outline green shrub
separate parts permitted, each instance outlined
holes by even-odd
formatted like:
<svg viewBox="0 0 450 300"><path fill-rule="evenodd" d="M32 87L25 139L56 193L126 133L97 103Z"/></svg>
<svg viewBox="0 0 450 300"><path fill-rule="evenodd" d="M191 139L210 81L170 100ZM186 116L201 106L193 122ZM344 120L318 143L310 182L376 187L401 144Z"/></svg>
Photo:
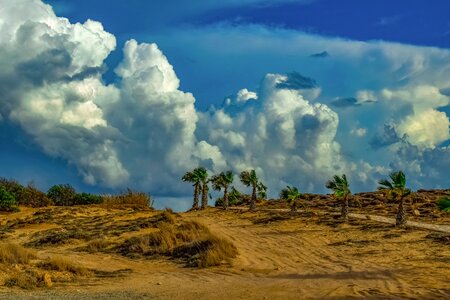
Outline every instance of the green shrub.
<svg viewBox="0 0 450 300"><path fill-rule="evenodd" d="M60 206L71 206L75 204L76 191L75 190L71 185L67 184L59 184L61 185L56 185L50 188L47 193L47 197L52 200L55 205Z"/></svg>
<svg viewBox="0 0 450 300"><path fill-rule="evenodd" d="M3 187L0 187L0 210L3 211L18 211L17 204L17 202L13 195L9 192Z"/></svg>
<svg viewBox="0 0 450 300"><path fill-rule="evenodd" d="M80 194L76 194L74 198L74 204L77 205L81 205L98 204L102 203L103 200L101 196L88 193L78 193Z"/></svg>
<svg viewBox="0 0 450 300"><path fill-rule="evenodd" d="M229 205L232 206L236 206L245 204L249 204L250 200L250 196L245 194L241 194L238 190L236 190L233 186L228 196ZM223 199L224 198L220 197L216 200L215 205L216 207L220 207L223 206Z"/></svg>
<svg viewBox="0 0 450 300"><path fill-rule="evenodd" d="M438 207L443 211L448 212L450 212L450 197L441 197L437 202Z"/></svg>

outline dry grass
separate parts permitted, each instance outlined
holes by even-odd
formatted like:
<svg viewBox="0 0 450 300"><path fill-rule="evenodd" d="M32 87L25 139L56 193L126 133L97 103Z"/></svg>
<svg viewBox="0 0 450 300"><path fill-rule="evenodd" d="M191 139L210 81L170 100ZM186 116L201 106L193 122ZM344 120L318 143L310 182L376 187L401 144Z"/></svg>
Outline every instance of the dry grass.
<svg viewBox="0 0 450 300"><path fill-rule="evenodd" d="M38 287L41 281L42 276L40 276L37 272L33 271L27 271L25 272L18 272L12 275L6 279L4 285L8 287L15 287L13 286L19 287L23 289L32 289Z"/></svg>
<svg viewBox="0 0 450 300"><path fill-rule="evenodd" d="M112 208L131 207L143 209L149 209L151 206L151 199L150 195L145 193L139 192L135 192L129 189L128 188L127 192L117 195L106 195L102 196L103 200L102 205L108 208Z"/></svg>
<svg viewBox="0 0 450 300"><path fill-rule="evenodd" d="M172 223L163 222L158 225L158 231L153 233L128 239L123 244L118 247L119 252L124 255L133 257L140 256L156 256L161 255L179 259L185 262L187 266L198 267L202 267L216 266L225 263L231 263L232 258L236 257L237 253L237 249L232 243L225 239L216 236L211 233L208 228L201 224L196 222L183 222L179 225Z"/></svg>
<svg viewBox="0 0 450 300"><path fill-rule="evenodd" d="M28 264L31 259L36 258L35 254L30 250L23 247L19 245L10 243L0 243L0 263L17 264Z"/></svg>
<svg viewBox="0 0 450 300"><path fill-rule="evenodd" d="M51 245L60 245L65 244L69 242L74 239L85 240L90 239L90 235L85 231L78 229L67 230L58 228L59 229L51 229L44 231L35 233L33 236L34 238L33 240L25 244L26 246L37 247L45 247Z"/></svg>
<svg viewBox="0 0 450 300"><path fill-rule="evenodd" d="M38 265L41 269L58 271L63 272L69 272L75 275L86 276L91 275L91 271L86 268L81 266L74 263L70 260L66 258L59 256L55 256L44 262L42 262Z"/></svg>
<svg viewBox="0 0 450 300"><path fill-rule="evenodd" d="M103 251L109 246L111 245L111 242L107 240L102 238L103 239L96 239L91 241L83 248L80 250L86 251L90 253L93 253Z"/></svg>

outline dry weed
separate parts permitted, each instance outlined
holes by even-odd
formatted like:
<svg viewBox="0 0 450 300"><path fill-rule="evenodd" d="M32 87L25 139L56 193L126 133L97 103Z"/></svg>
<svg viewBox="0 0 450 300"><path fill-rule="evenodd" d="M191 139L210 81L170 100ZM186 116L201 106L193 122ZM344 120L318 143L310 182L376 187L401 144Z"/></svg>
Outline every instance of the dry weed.
<svg viewBox="0 0 450 300"><path fill-rule="evenodd" d="M106 195L102 196L103 200L102 205L108 208L114 208L131 207L143 209L148 209L151 205L151 199L150 195L145 193L132 191L133 190L128 189L127 192L117 195Z"/></svg>
<svg viewBox="0 0 450 300"><path fill-rule="evenodd" d="M74 263L70 260L66 258L59 256L54 256L47 261L43 262L38 265L41 269L49 270L53 270L63 272L69 272L75 274L73 275L87 276L91 274L91 270L90 272L87 268L81 266Z"/></svg>
<svg viewBox="0 0 450 300"><path fill-rule="evenodd" d="M9 243L0 243L0 262L4 263L15 264L28 264L30 260L36 257L34 253L30 250L25 248L20 245Z"/></svg>
<svg viewBox="0 0 450 300"><path fill-rule="evenodd" d="M225 239L216 236L210 232L208 228L201 224L196 222L183 222L179 225L171 223L163 222L158 225L159 231L149 234L137 237L126 240L122 245L118 247L119 252L124 255L133 257L141 255L145 256L162 255L180 259L186 262L188 266L204 267L215 266L224 263L230 263L232 258L236 257L237 253L237 249L232 243Z"/></svg>

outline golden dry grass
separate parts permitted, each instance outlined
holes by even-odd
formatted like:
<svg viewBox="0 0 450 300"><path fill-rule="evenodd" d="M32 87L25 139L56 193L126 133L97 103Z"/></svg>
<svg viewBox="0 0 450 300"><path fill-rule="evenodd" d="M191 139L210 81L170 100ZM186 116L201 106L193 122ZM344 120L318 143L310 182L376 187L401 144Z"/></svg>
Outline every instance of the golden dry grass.
<svg viewBox="0 0 450 300"><path fill-rule="evenodd" d="M0 243L0 262L10 264L28 264L30 260L36 257L34 253L30 250L23 247L23 246L11 243Z"/></svg>
<svg viewBox="0 0 450 300"><path fill-rule="evenodd" d="M199 267L201 268L219 265L223 263L231 263L232 259L237 256L237 249L232 243L225 239L212 234L206 226L194 221L190 221L179 224L164 222L159 224L157 232L128 239L119 247L119 251L124 255L129 256L144 255L142 256L162 255L180 259L186 262L187 266Z"/></svg>
<svg viewBox="0 0 450 300"><path fill-rule="evenodd" d="M39 264L39 266L41 269L58 271L63 272L69 272L74 274L75 275L86 276L91 275L91 271L84 267L72 262L72 261L64 257L60 256L54 256L46 261Z"/></svg>
<svg viewBox="0 0 450 300"><path fill-rule="evenodd" d="M81 250L91 253L93 253L98 252L104 250L109 246L111 245L111 242L105 239L96 239L91 241Z"/></svg>
<svg viewBox="0 0 450 300"><path fill-rule="evenodd" d="M150 195L146 194L147 193L136 192L129 190L127 192L117 195L106 195L102 196L103 202L102 200L102 205L107 208L133 207L144 209L148 209L151 203Z"/></svg>

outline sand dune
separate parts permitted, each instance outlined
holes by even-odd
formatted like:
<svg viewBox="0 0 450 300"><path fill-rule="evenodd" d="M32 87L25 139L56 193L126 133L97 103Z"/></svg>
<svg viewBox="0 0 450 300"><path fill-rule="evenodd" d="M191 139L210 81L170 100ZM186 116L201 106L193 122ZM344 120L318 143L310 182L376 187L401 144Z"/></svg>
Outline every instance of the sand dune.
<svg viewBox="0 0 450 300"><path fill-rule="evenodd" d="M62 255L81 264L87 268L109 272L107 276L96 276L65 282L58 282L50 289L23 290L3 287L0 291L0 299L213 299L350 299L354 298L383 299L445 299L450 297L450 250L448 244L438 242L428 237L429 231L398 228L371 220L352 220L347 224L343 224L333 218L332 214L294 214L267 211L254 213L237 211L223 211L211 208L206 211L183 213L181 219L198 221L208 227L211 232L232 242L236 247L239 253L230 266L226 265L201 269L184 267L179 261L163 257L155 258L130 258L109 252L88 253L75 250L86 243L81 239L73 239L63 245L47 246L36 249L39 257ZM131 212L123 213L113 210L74 208L71 220L66 214L65 224L85 224L97 222L96 216L109 217L107 225L130 222L155 215L155 212ZM63 225L46 222L38 224L27 224L6 236L3 240L29 241L37 231ZM32 216L34 210L19 214L22 219ZM123 233L109 239L116 242L121 240ZM136 232L149 232L153 229L141 228ZM126 232L128 236L136 233Z"/></svg>

